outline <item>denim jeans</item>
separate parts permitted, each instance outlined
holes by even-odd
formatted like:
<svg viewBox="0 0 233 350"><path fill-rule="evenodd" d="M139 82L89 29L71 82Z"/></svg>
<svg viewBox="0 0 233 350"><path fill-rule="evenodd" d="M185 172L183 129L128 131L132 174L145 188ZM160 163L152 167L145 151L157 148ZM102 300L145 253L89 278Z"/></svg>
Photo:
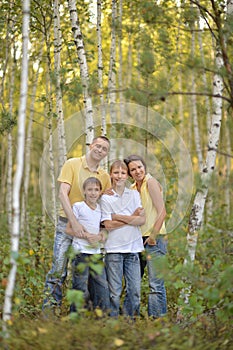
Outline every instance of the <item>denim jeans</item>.
<svg viewBox="0 0 233 350"><path fill-rule="evenodd" d="M165 315L167 311L166 288L165 290L164 280L158 276L155 265L158 264L160 258L166 254L167 250L167 242L162 235L158 235L156 239L156 245L152 246L147 244L145 245L146 259L144 254L140 254L141 276L143 276L146 265L147 267L148 271L149 289L150 287L148 302L148 315L157 318ZM144 239L148 237L143 237Z"/></svg>
<svg viewBox="0 0 233 350"><path fill-rule="evenodd" d="M107 277L109 286L110 296L110 310L111 308L110 316L118 316L119 314L121 293L122 291L122 281L123 275L125 282L125 296L123 306L123 314L132 317L139 314L140 304L140 284L141 280L140 275L140 262L138 253L107 253L105 258Z"/></svg>
<svg viewBox="0 0 233 350"><path fill-rule="evenodd" d="M54 242L53 255L52 268L48 273L46 277L45 286L44 290L46 296L43 303L43 310L47 306L55 305L60 306L62 301L62 285L65 280L67 275L68 255L68 251L72 244L72 236L66 234L65 231L67 222L58 219L58 220Z"/></svg>
<svg viewBox="0 0 233 350"><path fill-rule="evenodd" d="M96 307L100 307L102 310L106 311L110 309L108 283L107 281L105 267L103 264L103 258L100 254L99 263L103 265L101 274L99 274L92 269L89 265L91 262L93 265L92 259L92 255L88 254L80 253L72 260L72 289L79 290L83 292L86 307L90 306L95 309ZM70 308L70 312L75 312L76 308L73 303Z"/></svg>

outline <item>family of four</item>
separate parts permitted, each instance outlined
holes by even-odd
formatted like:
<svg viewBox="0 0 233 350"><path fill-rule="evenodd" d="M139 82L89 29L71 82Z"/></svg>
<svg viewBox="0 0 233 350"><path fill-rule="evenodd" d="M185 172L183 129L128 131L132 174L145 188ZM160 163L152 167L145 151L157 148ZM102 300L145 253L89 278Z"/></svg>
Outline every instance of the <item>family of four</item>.
<svg viewBox="0 0 233 350"><path fill-rule="evenodd" d="M167 242L164 220L166 215L161 186L146 170L146 164L140 156L132 155L123 161L117 160L112 163L110 170L110 175L99 166L102 159L107 156L110 146L108 138L104 136L94 138L86 155L79 158L72 158L66 161L61 170L58 180L60 184L59 197L62 207L58 220L55 237L52 268L46 276L45 289L46 296L43 307L54 305L61 305L62 297L62 286L67 274L68 251L72 245L76 257L72 261L72 288L83 292L86 303L91 301L93 308L99 307L104 310L108 310L111 316L118 316L120 311L120 302L122 291L122 281L124 276L125 294L122 314L133 317L139 315L140 303L140 289L141 279L147 266L150 291L148 301L148 315L155 318L165 315L167 310L166 293L164 280L158 276L155 264L157 258L166 254ZM101 252L101 245L105 250L104 266L100 275L90 270L92 255L100 256L100 263L103 258ZM128 175L132 177L134 182L129 190L126 186ZM75 305L71 305L71 311L76 311ZM86 266L81 270L79 266Z"/></svg>

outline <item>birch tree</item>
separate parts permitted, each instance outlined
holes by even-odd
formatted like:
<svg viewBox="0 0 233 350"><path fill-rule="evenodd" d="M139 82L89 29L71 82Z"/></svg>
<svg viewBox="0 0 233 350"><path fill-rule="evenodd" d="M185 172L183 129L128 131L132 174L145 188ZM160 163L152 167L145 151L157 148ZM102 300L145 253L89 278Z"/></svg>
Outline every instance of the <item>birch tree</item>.
<svg viewBox="0 0 233 350"><path fill-rule="evenodd" d="M220 73L224 65L230 74L227 81L230 83L229 92L231 92L231 82L232 80L231 69L228 65L228 58L225 44L223 39L221 23L217 15L217 10L213 1L212 3L214 12L216 16L215 18L218 29L218 39L216 45L216 56L215 60L216 66L216 72L213 78L213 110L208 143L208 149L205 162L202 169L201 176L201 186L197 191L194 200L189 220L188 232L187 236L188 258L185 259L184 263L185 265L189 261L192 263L195 259L196 249L198 237L198 232L201 226L209 187L209 183L215 167L216 158L222 121L222 114L223 100L222 100L224 84L223 78ZM191 288L189 285L186 290L182 290L181 294L184 299L185 303L189 302ZM232 6L227 6L227 16L232 15L233 11Z"/></svg>
<svg viewBox="0 0 233 350"><path fill-rule="evenodd" d="M106 136L107 132L106 127L106 113L104 105L103 81L103 64L102 43L102 30L101 26L102 10L101 0L97 0L97 25L96 29L97 33L97 37L98 57L98 80L99 92L101 107L101 117L102 115L101 121L101 125L102 135Z"/></svg>
<svg viewBox="0 0 233 350"><path fill-rule="evenodd" d="M112 18L111 33L111 37L110 58L109 64L108 81L108 99L110 104L116 102L116 94L114 91L116 88L116 38L116 34L117 14L117 0L112 0ZM111 122L114 123L116 122L115 118L115 114L111 115L112 119Z"/></svg>
<svg viewBox="0 0 233 350"><path fill-rule="evenodd" d="M198 121L197 102L197 98L195 93L196 91L195 73L193 69L192 68L191 77L191 90L193 93L192 97L191 95L192 107L193 125L194 137L194 142L196 150L196 152L198 160L199 170L201 171L203 164L203 160L201 148L200 134L199 129ZM193 17L191 20L191 36L192 34L191 41L191 57L195 57L195 30L194 32L195 26L195 20L194 22L196 8L195 10L191 4L191 11L194 12Z"/></svg>
<svg viewBox="0 0 233 350"><path fill-rule="evenodd" d="M19 250L20 228L20 190L22 181L24 162L25 125L28 84L28 55L29 33L30 7L30 0L24 0L22 9L23 13L22 40L22 67L21 72L20 95L18 119L18 130L17 149L16 170L14 178L13 191L13 220L11 236L11 268L8 277L7 287L6 287L4 304L3 309L3 321L7 321L10 320L12 312L12 299L14 291L17 269L17 261Z"/></svg>
<svg viewBox="0 0 233 350"><path fill-rule="evenodd" d="M56 83L56 113L58 117L58 162L59 170L63 164L67 157L66 156L67 153L66 148L65 131L64 126L63 105L62 101L61 80L60 76L61 60L61 52L62 42L61 38L60 15L59 9L60 5L60 0L54 0L54 58L54 63Z"/></svg>
<svg viewBox="0 0 233 350"><path fill-rule="evenodd" d="M38 84L39 72L41 65L42 56L43 52L43 41L41 41L41 47L38 60L38 64L34 83L33 83L31 100L30 107L29 117L27 129L25 148L25 166L24 173L23 190L22 195L21 218L21 236L24 236L25 231L27 232L29 245L31 242L30 232L28 226L28 218L27 209L28 195L30 179L31 161L32 136L33 126L33 121L35 102L37 88Z"/></svg>
<svg viewBox="0 0 233 350"><path fill-rule="evenodd" d="M89 89L89 76L88 67L84 45L83 37L79 21L76 5L76 0L68 0L68 4L69 8L71 22L74 41L77 51L81 78L83 91L85 115L86 119L86 145L91 144L94 134L93 123L93 112L92 101Z"/></svg>

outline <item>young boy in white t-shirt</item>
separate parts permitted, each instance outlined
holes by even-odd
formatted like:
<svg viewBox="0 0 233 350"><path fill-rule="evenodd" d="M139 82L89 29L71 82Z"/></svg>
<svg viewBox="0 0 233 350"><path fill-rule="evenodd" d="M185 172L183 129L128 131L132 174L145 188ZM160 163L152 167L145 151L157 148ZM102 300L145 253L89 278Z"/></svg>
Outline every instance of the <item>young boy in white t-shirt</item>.
<svg viewBox="0 0 233 350"><path fill-rule="evenodd" d="M81 202L74 203L72 208L74 214L78 221L84 228L85 232L83 238L73 237L72 247L76 255L72 262L72 289L83 291L86 304L87 306L91 300L93 308L99 307L104 310L109 309L109 290L104 266L101 274L99 274L90 268L90 264L93 264L93 255L99 255L99 262L103 263L101 252L101 242L104 242L104 232L100 231L101 215L100 205L97 202L100 196L102 188L101 183L96 177L90 177L84 181L83 189L85 200ZM72 234L72 230L70 225L68 222L66 232ZM74 304L72 304L70 310L71 312L75 312L76 308Z"/></svg>
<svg viewBox="0 0 233 350"><path fill-rule="evenodd" d="M102 215L102 221L105 227L108 231L108 237L105 244L106 255L105 258L106 270L110 294L110 316L119 316L121 292L122 292L122 279L124 276L125 282L125 296L123 308L123 313L127 316L134 316L139 315L140 301L140 286L141 282L139 252L144 250L141 233L139 226L145 224L145 218L144 211L140 209L141 205L140 195L137 191L128 189L126 183L128 177L127 166L123 161L117 160L112 165L110 171L110 175L112 183L113 195L104 194L101 198L100 203Z"/></svg>

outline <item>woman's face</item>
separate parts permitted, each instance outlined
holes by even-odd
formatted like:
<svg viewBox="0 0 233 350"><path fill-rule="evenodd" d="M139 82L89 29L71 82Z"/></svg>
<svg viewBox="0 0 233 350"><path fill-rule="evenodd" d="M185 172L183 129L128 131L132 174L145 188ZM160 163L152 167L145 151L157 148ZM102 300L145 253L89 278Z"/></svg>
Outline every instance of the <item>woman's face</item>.
<svg viewBox="0 0 233 350"><path fill-rule="evenodd" d="M143 180L145 176L145 168L143 164L140 160L135 161L137 160L133 161L128 164L129 172L129 173L133 179L137 182L143 181Z"/></svg>

